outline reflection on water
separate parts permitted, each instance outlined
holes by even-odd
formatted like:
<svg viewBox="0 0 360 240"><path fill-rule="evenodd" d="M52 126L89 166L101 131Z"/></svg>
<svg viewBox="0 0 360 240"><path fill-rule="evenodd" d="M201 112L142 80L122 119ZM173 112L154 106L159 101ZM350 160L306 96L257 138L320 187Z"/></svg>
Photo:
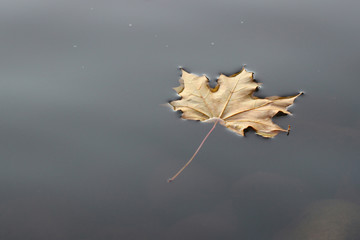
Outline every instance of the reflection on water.
<svg viewBox="0 0 360 240"><path fill-rule="evenodd" d="M53 3L41 0L29 2L4 0L0 8L0 83L0 194L0 239L229 239L320 239L360 239L358 230L360 211L360 163L358 159L360 120L357 103L354 99L360 86L358 80L359 2L303 1L299 3L276 1L270 4L265 1L205 1L189 2L104 1L100 4L94 1L60 1ZM276 123L285 128L291 123L291 135L282 134L271 140L262 139L250 131L246 137L240 137L222 128L216 128L189 168L172 185L166 182L167 178L189 158L210 128L211 124L180 120L172 111L161 105L176 97L171 88L178 85L179 65L196 74L207 74L212 81L224 70L224 74L235 72L244 64L264 86L258 94L290 96L295 90L307 92L291 109L294 115L274 119Z"/></svg>

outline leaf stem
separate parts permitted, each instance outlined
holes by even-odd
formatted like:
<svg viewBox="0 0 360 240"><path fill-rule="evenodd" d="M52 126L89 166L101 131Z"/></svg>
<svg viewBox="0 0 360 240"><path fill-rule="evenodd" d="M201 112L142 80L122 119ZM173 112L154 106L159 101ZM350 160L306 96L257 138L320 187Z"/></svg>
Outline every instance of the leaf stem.
<svg viewBox="0 0 360 240"><path fill-rule="evenodd" d="M206 140L209 136L211 133L215 128L219 120L220 119L217 119L214 124L210 131L207 134L193 155L187 163L172 177L168 179L168 181L169 183L175 180L176 177L190 164L201 148Z"/></svg>

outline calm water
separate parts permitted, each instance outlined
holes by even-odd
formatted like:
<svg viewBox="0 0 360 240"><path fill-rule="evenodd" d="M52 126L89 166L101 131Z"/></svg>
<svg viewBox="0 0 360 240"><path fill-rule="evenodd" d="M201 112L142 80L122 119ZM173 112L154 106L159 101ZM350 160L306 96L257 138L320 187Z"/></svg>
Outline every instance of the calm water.
<svg viewBox="0 0 360 240"><path fill-rule="evenodd" d="M190 239L307 240L314 236L318 239L360 239L360 162L359 158L360 116L357 98L359 90L360 26L359 1L303 1L295 4L287 1L181 1L86 1L2 0L0 6L0 239L74 240L123 239ZM263 85L257 96L290 95L303 90L306 94L297 99L291 110L295 115L276 118L275 122L284 127L291 123L291 135L281 134L271 140L266 140L249 131L246 137L240 137L220 126L216 128L190 167L171 185L166 182L191 156L212 125L178 119L179 115L163 104L177 97L172 88L177 86L181 66L194 73L207 74L213 81L220 73L233 74L245 65Z"/></svg>

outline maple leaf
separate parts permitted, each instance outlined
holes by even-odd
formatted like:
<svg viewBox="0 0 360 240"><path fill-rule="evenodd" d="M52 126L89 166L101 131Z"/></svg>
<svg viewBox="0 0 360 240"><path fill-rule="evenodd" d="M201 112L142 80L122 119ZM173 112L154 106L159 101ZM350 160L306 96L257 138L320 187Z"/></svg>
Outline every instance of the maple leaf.
<svg viewBox="0 0 360 240"><path fill-rule="evenodd" d="M215 121L214 125L193 156L189 161L170 181L174 180L177 175L190 163L218 122L233 131L243 136L245 129L250 128L254 129L257 134L267 138L271 138L275 136L280 132L289 132L289 130L284 129L272 122L272 117L281 112L285 114L291 114L287 109L301 93L293 96L285 97L281 97L275 96L263 98L259 98L253 95L254 91L261 85L254 81L252 72L246 71L245 67L239 72L228 77L222 74L219 76L216 87L210 88L208 79L205 75L201 76L189 73L182 69L182 75L179 81L181 86L174 88L177 93L181 96L181 99L169 102L175 111L182 110L182 119L197 120L204 122Z"/></svg>

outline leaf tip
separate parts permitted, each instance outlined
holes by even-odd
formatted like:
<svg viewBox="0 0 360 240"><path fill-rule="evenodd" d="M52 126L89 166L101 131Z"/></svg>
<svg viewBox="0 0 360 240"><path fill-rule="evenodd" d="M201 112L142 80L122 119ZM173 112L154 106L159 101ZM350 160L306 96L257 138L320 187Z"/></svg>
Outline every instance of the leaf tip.
<svg viewBox="0 0 360 240"><path fill-rule="evenodd" d="M180 72L181 70L181 77L186 77L186 76L191 74L181 66L182 67L179 67Z"/></svg>

